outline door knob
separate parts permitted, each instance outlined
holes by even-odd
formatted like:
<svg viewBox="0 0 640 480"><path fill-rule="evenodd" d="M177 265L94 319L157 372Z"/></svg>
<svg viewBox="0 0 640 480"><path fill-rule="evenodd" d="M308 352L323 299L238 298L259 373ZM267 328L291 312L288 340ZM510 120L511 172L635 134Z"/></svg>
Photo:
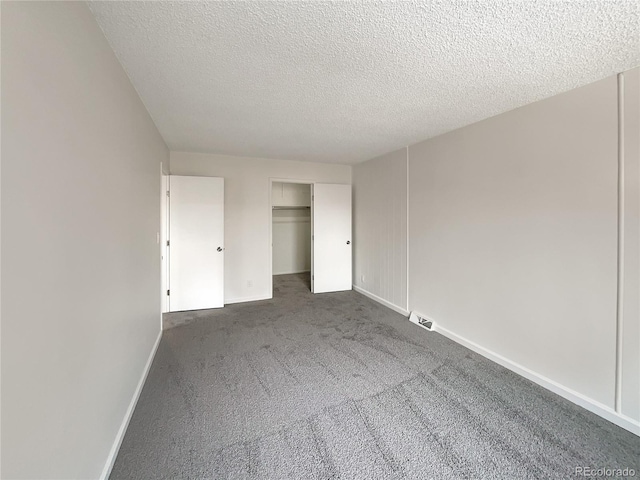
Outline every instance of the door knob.
<svg viewBox="0 0 640 480"><path fill-rule="evenodd" d="M348 245L352 242L349 241L347 241L346 244Z"/></svg>
<svg viewBox="0 0 640 480"><path fill-rule="evenodd" d="M222 250L221 246L220 248L219 246L217 249L218 252L221 252Z"/></svg>

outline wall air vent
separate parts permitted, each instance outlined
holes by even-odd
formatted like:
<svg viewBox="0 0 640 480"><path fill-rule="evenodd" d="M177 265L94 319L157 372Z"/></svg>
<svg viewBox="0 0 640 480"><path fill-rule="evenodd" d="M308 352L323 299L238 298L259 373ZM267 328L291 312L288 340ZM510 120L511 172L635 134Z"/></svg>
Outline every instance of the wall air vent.
<svg viewBox="0 0 640 480"><path fill-rule="evenodd" d="M415 312L411 312L409 317L409 321L429 331L433 331L435 328L435 322L432 320Z"/></svg>

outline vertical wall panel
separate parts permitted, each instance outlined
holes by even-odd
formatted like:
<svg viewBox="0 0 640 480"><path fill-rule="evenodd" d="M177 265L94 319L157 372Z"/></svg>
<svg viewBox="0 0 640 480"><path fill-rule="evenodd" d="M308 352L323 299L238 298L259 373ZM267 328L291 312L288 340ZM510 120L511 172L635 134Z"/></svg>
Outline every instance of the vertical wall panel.
<svg viewBox="0 0 640 480"><path fill-rule="evenodd" d="M410 308L427 315L452 332L606 406L614 407L616 338L617 172L617 78L611 78L535 103L409 147L410 237Z"/></svg>
<svg viewBox="0 0 640 480"><path fill-rule="evenodd" d="M354 285L401 308L406 310L406 271L407 265L406 248L407 220L406 183L406 149L403 148L354 167L354 243L355 247L354 264Z"/></svg>
<svg viewBox="0 0 640 480"><path fill-rule="evenodd" d="M623 331L622 348L622 386L621 406L623 414L640 422L640 255L640 68L624 73L624 159L625 163L624 208L624 255L623 259L624 271L624 290L622 320Z"/></svg>

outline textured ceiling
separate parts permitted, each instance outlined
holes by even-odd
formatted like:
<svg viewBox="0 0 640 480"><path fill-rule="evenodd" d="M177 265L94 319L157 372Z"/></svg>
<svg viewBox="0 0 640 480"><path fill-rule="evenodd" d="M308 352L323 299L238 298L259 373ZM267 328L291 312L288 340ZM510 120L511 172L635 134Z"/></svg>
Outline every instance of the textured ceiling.
<svg viewBox="0 0 640 480"><path fill-rule="evenodd" d="M640 2L636 1L479 1L366 2L137 2L90 2L89 6L171 150L341 163L355 163L640 65Z"/></svg>

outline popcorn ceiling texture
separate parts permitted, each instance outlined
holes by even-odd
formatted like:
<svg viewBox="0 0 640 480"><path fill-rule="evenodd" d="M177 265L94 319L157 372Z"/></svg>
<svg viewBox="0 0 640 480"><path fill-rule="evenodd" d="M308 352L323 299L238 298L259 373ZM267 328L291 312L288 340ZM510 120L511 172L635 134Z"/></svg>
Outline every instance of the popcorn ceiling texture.
<svg viewBox="0 0 640 480"><path fill-rule="evenodd" d="M171 150L340 163L355 163L640 65L640 1L496 1L459 2L179 2L91 2L89 6Z"/></svg>

